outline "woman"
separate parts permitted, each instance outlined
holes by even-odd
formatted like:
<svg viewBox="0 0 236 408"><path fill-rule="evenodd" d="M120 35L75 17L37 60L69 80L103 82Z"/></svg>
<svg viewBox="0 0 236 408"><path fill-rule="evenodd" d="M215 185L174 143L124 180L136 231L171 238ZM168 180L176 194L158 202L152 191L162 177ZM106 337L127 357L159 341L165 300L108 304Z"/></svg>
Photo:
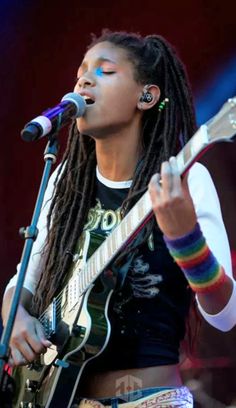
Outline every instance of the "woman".
<svg viewBox="0 0 236 408"><path fill-rule="evenodd" d="M181 180L175 156L196 130L196 125L191 93L184 67L168 42L160 36L153 35L144 38L135 34L105 32L88 49L79 68L75 91L84 97L87 103L86 113L72 125L67 149L61 166L51 177L40 222L40 232L29 267L11 341L11 363L15 365L26 364L52 344L46 339L39 321L29 313L32 299L32 312L38 316L61 289L75 254L84 249L78 248L78 240L84 230L92 236L109 234L148 188L155 215L120 255L116 265L121 265L123 284L113 294L109 308L111 335L107 347L87 368L81 381L75 406L94 406L131 404L135 407L142 403L158 407L192 407L192 395L182 383L178 367L180 342L184 337L192 295L195 291L199 310L205 319L220 330L230 330L236 322L233 310L236 303L236 294L231 268L229 246L222 219L217 195L208 171L197 162ZM14 277L6 288L3 311L3 322L7 319L9 301L15 282ZM47 237L44 225L48 211L50 232ZM56 178L56 186L52 197L53 184ZM42 257L40 251L46 242ZM127 387L119 388L122 381ZM130 385L130 377L136 380Z"/></svg>

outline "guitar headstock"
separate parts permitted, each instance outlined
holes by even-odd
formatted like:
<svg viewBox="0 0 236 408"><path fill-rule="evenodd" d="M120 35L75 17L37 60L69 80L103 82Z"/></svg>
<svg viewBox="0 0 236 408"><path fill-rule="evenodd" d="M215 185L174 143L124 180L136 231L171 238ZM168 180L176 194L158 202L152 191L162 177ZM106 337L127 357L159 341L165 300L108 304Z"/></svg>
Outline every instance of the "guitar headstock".
<svg viewBox="0 0 236 408"><path fill-rule="evenodd" d="M236 135L236 97L228 99L224 104L218 113L207 122L206 122L208 137L209 142L226 141L231 141Z"/></svg>
<svg viewBox="0 0 236 408"><path fill-rule="evenodd" d="M179 153L176 157L178 167L180 174L184 174L197 159L212 145L218 142L227 142L233 141L233 139L236 135L236 96L226 101L218 113L207 122L198 129L198 130Z"/></svg>

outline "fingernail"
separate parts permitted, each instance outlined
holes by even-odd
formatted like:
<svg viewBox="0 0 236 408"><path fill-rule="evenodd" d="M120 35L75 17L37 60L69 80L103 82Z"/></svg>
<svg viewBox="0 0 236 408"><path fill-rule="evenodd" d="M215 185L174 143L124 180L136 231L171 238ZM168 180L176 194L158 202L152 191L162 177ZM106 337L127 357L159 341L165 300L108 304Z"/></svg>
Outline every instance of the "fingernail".
<svg viewBox="0 0 236 408"><path fill-rule="evenodd" d="M42 340L42 341L45 346L50 347L52 344L49 340L43 339Z"/></svg>
<svg viewBox="0 0 236 408"><path fill-rule="evenodd" d="M156 174L154 174L151 179L151 182L156 183L158 179L158 175Z"/></svg>

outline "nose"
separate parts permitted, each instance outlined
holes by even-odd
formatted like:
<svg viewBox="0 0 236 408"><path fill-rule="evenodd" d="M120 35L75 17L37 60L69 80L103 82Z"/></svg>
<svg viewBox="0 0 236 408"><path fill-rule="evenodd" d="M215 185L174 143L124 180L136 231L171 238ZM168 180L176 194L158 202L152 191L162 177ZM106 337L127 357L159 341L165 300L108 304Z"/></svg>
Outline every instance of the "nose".
<svg viewBox="0 0 236 408"><path fill-rule="evenodd" d="M79 87L80 88L84 88L88 86L91 87L95 85L95 81L93 75L91 73L87 72L80 77L77 84Z"/></svg>

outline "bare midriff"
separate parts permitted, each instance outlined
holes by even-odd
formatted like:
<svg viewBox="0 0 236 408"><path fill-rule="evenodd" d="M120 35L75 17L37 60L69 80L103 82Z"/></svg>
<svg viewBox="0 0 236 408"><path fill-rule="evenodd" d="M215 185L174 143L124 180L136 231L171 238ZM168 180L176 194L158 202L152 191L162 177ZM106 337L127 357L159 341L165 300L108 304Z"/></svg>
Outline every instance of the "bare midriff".
<svg viewBox="0 0 236 408"><path fill-rule="evenodd" d="M178 365L170 365L166 366L158 366L154 367L130 369L126 370L111 371L103 373L96 373L83 380L80 389L80 395L89 398L99 398L115 396L121 393L120 391L122 383L122 393L124 393L137 390L141 388L160 387L178 387L183 386L180 375Z"/></svg>

